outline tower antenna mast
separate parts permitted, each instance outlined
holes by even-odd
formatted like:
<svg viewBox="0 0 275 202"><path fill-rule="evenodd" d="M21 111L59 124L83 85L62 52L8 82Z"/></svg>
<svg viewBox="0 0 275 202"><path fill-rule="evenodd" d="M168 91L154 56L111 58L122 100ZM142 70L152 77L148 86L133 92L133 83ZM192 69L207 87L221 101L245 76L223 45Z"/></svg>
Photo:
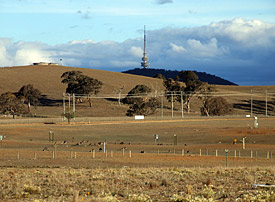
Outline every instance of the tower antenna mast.
<svg viewBox="0 0 275 202"><path fill-rule="evenodd" d="M141 64L141 67L146 68L150 67L149 66L148 59L146 51L146 28L144 24L144 51Z"/></svg>

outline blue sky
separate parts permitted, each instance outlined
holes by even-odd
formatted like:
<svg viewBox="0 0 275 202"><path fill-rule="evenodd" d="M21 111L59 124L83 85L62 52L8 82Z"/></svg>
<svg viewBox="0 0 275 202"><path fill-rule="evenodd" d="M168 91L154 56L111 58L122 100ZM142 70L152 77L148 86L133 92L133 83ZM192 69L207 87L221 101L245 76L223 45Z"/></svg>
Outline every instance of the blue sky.
<svg viewBox="0 0 275 202"><path fill-rule="evenodd" d="M273 59L275 47L275 0L269 0L122 0L0 0L0 54L0 66L24 65L40 61L58 62L61 57L66 65L85 67L115 71L119 71L140 66L140 58L142 54L142 34L143 24L148 28L148 54L152 68L181 69L191 69L199 71L203 71L220 76L242 85L275 85L275 60Z"/></svg>

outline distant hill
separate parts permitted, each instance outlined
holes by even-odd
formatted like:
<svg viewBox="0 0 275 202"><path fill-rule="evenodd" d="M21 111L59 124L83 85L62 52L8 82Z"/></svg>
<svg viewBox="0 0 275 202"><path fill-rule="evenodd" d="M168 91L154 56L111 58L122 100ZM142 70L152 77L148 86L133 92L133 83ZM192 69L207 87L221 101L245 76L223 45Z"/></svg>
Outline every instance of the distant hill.
<svg viewBox="0 0 275 202"><path fill-rule="evenodd" d="M167 78L171 78L175 79L179 72L180 71L174 70L156 69L150 69L136 68L134 69L125 71L122 73L145 76L149 77L153 77L158 74L162 74L163 75ZM198 76L200 81L207 82L210 84L225 85L238 85L234 83L219 77L203 72L192 71Z"/></svg>

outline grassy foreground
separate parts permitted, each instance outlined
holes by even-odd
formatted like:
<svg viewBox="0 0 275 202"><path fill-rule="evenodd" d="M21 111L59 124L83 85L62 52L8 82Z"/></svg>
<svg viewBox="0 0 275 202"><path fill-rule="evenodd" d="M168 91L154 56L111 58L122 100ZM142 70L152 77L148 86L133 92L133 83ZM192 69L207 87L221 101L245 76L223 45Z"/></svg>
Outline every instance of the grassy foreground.
<svg viewBox="0 0 275 202"><path fill-rule="evenodd" d="M261 168L252 167L248 168L225 168L221 167L209 168L135 168L125 167L121 168L87 169L81 168L77 169L76 168L32 168L28 169L18 168L0 168L0 201L71 201L75 202L80 201L271 201L275 201L275 188L265 188L253 187L252 184L275 184L275 167Z"/></svg>

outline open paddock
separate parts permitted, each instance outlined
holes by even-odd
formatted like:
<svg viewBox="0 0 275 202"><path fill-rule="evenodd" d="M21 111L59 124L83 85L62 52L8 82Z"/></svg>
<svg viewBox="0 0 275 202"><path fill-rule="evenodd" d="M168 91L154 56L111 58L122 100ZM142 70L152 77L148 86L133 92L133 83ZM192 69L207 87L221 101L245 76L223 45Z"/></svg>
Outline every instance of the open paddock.
<svg viewBox="0 0 275 202"><path fill-rule="evenodd" d="M59 201L84 202L93 201L97 202L106 201L264 201L274 201L275 169L275 118L259 118L259 128L253 128L253 118L203 118L152 120L78 120L69 125L65 122L54 122L54 124L45 124L35 120L19 123L10 122L0 124L0 135L4 137L0 144L0 201L31 201L48 202ZM53 132L53 141L49 141L49 131ZM154 141L154 133L159 135L158 141ZM244 150L242 141L245 136L246 145ZM227 160L225 150L229 150ZM104 143L106 139L105 149L104 154ZM236 144L232 143L237 138Z"/></svg>
<svg viewBox="0 0 275 202"><path fill-rule="evenodd" d="M77 165L86 167L113 166L129 165L138 166L156 166L160 165L171 166L200 166L204 167L211 166L221 166L225 165L226 150L228 150L229 162L229 166L251 166L274 165L275 153L275 119L270 117L268 118L263 117L259 119L259 128L254 128L254 119L250 118L219 118L191 118L187 119L147 120L85 120L87 121L80 120L69 124L65 122L55 122L54 124L34 123L18 123L0 124L1 134L4 138L0 143L0 152L1 166L24 165L25 160L27 166L42 164L43 161L51 161L51 165L67 166L65 164L74 165L73 161L78 161ZM53 141L49 141L49 132L53 131ZM158 140L154 140L154 134L158 134ZM245 149L242 141L245 136ZM104 151L104 141L106 142L105 147L107 154ZM54 149L56 152L56 159L54 159ZM188 158L193 158L193 161L185 160ZM236 144L233 144L235 138L237 140Z"/></svg>

